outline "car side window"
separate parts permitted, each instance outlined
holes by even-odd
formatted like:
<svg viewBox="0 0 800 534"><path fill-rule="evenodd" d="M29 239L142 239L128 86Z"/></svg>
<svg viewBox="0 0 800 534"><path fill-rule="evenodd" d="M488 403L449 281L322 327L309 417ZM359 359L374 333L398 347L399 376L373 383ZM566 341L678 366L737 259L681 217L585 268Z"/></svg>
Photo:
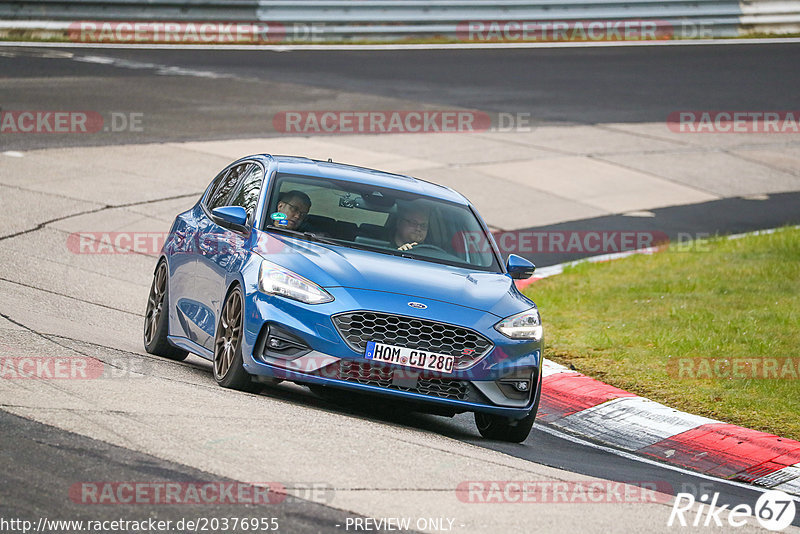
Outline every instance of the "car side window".
<svg viewBox="0 0 800 534"><path fill-rule="evenodd" d="M252 163L244 163L233 167L227 171L222 179L217 183L213 187L206 202L206 208L210 211L218 207L229 205L229 201L231 193L239 181L243 174L247 172Z"/></svg>
<svg viewBox="0 0 800 534"><path fill-rule="evenodd" d="M244 173L237 186L230 196L228 201L228 205L239 206L245 208L248 218L248 223L252 224L260 194L263 176L263 172L260 165L252 164Z"/></svg>
<svg viewBox="0 0 800 534"><path fill-rule="evenodd" d="M201 199L204 205L208 206L208 201L219 187L221 183L226 177L229 171L230 170L226 169L221 172L214 178L212 182L207 188L207 195L205 192Z"/></svg>

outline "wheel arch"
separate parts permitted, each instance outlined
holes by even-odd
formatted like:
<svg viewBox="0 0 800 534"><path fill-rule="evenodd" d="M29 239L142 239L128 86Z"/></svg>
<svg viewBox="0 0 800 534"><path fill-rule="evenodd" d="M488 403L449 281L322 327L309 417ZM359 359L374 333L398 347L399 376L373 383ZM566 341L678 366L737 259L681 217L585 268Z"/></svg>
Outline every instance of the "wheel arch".
<svg viewBox="0 0 800 534"><path fill-rule="evenodd" d="M234 277L228 285L228 286L222 300L224 307L224 303L230 295L233 290L238 287L242 293L243 299L244 301L244 295L243 283L238 277Z"/></svg>
<svg viewBox="0 0 800 534"><path fill-rule="evenodd" d="M246 301L242 282L238 277L234 277L228 284L220 302L219 308L216 312L216 317L214 329L214 336L216 337L218 329L219 329L221 322L223 310L226 302L233 290L238 287L240 289L242 296L242 307L244 308Z"/></svg>
<svg viewBox="0 0 800 534"><path fill-rule="evenodd" d="M168 258L164 253L160 254L158 259L153 269L153 273L151 274L155 274L160 264L163 262L167 263L167 267L169 272L169 266L170 266Z"/></svg>

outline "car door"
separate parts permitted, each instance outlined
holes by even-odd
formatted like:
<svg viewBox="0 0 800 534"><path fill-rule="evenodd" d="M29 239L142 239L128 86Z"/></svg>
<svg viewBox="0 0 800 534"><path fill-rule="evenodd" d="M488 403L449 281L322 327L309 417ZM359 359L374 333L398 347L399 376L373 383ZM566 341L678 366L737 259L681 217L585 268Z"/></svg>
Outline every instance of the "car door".
<svg viewBox="0 0 800 534"><path fill-rule="evenodd" d="M190 210L178 216L168 239L167 252L170 258L170 335L185 337L195 342L206 337L208 329L213 332L213 326L208 327L208 319L212 314L202 307L197 297L196 281L197 265L201 230L206 226L205 204L209 198L230 192L230 186L226 185L229 169L224 169L212 181L197 204Z"/></svg>
<svg viewBox="0 0 800 534"><path fill-rule="evenodd" d="M170 270L169 279L169 335L188 338L194 340L194 336L190 317L198 307L194 303L194 273L196 269L196 236L198 229L198 216L200 212L199 204L192 209L179 215L175 221L166 242L165 251L169 259L168 264Z"/></svg>
<svg viewBox="0 0 800 534"><path fill-rule="evenodd" d="M233 168L226 168L215 177L201 200L191 212L187 212L186 224L176 231L176 240L185 243L186 258L180 261L180 283L182 290L176 304L179 322L187 338L203 346L209 336L214 336L214 312L203 303L202 292L199 288L198 277L201 272L201 264L199 260L210 248L206 234L209 228L209 204L217 205L227 199L240 178L239 173L232 173Z"/></svg>
<svg viewBox="0 0 800 534"><path fill-rule="evenodd" d="M211 196L205 207L205 215L199 238L195 283L196 293L201 306L210 313L209 322L203 330L204 336L198 342L209 350L213 350L214 334L228 285L245 260L247 252L244 246L251 230L261 189L264 173L262 167L254 162L245 162L231 168L223 184L230 190L226 193L221 189L219 194ZM245 232L224 225L212 215L213 209L225 206L243 206L249 215Z"/></svg>

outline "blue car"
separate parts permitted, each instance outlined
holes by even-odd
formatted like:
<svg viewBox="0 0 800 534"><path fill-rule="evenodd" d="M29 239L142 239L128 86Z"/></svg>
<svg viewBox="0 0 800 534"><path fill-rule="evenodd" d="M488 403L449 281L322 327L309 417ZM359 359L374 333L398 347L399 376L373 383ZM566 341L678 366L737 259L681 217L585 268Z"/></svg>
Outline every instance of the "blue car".
<svg viewBox="0 0 800 534"><path fill-rule="evenodd" d="M212 361L214 379L223 387L249 391L284 380L306 385L316 392L346 391L382 397L420 411L450 416L473 411L478 431L487 438L521 443L529 434L539 405L543 343L540 316L534 303L517 290L512 280L531 277L535 266L523 258L511 254L504 263L488 228L469 201L452 189L411 177L342 164L298 157L255 155L235 161L216 176L193 208L176 217L156 265L144 323L144 346L148 352L180 361L190 352Z"/></svg>

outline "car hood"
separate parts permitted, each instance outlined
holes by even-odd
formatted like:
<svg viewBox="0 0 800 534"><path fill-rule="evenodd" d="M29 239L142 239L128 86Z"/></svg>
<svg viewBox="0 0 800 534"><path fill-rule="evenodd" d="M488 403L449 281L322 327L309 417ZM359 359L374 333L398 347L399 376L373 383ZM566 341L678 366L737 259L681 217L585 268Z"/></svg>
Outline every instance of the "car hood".
<svg viewBox="0 0 800 534"><path fill-rule="evenodd" d="M504 274L478 271L392 255L334 245L323 244L265 232L259 236L260 247L256 250L263 258L293 271L323 287L342 287L394 293L421 299L431 299L492 313L502 318L530 308L534 304L517 290L511 278Z"/></svg>

